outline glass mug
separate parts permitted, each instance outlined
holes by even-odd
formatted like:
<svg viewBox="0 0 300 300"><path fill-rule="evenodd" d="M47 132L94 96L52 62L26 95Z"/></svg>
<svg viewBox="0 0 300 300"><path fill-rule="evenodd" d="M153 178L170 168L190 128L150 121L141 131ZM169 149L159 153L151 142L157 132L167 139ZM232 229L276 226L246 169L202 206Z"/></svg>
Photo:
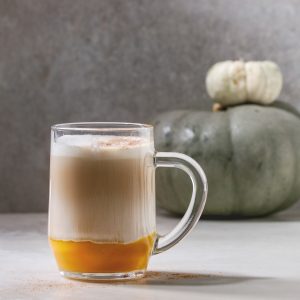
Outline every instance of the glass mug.
<svg viewBox="0 0 300 300"><path fill-rule="evenodd" d="M49 241L61 274L66 277L75 279L96 280L131 279L142 277L146 270L150 256L163 252L173 246L189 233L198 221L203 210L207 195L207 181L203 171L197 162L184 154L168 152L154 152L153 127L149 125L129 123L103 123L74 123L53 125L51 129L50 187L49 212ZM155 192L155 171L157 167L172 167L181 169L189 175L193 186L191 201L185 214L177 226L169 233L163 236L156 233ZM198 186L203 185L202 195L198 192Z"/></svg>

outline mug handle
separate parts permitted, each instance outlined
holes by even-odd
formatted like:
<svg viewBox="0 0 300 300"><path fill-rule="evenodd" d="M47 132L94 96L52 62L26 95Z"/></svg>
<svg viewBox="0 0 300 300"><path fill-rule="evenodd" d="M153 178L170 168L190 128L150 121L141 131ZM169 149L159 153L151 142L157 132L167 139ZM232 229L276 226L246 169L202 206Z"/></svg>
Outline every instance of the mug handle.
<svg viewBox="0 0 300 300"><path fill-rule="evenodd" d="M175 227L175 228L165 235L158 235L157 238L152 255L155 255L167 250L175 245L187 235L196 225L203 211L207 197L208 189L207 180L204 172L200 165L192 158L184 154L172 152L157 152L154 157L154 163L156 168L162 167L173 168L177 168L182 170L189 175L192 182L193 189L191 199L188 207L182 219ZM198 189L202 183L203 189L202 196L200 196Z"/></svg>

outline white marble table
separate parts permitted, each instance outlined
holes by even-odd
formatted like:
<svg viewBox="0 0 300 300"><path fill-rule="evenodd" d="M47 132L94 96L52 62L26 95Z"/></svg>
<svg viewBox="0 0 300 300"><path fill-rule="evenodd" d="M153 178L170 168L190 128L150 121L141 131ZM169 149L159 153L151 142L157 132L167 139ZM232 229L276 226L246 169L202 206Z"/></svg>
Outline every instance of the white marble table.
<svg viewBox="0 0 300 300"><path fill-rule="evenodd" d="M0 299L41 299L46 300L51 299L86 299L194 299L300 299L300 213L291 211L268 219L241 221L201 221L192 234L176 247L151 259L148 277L139 281L114 284L85 283L65 279L60 277L48 246L46 234L47 220L46 214L0 214ZM159 228L165 231L179 220L160 216L158 220Z"/></svg>

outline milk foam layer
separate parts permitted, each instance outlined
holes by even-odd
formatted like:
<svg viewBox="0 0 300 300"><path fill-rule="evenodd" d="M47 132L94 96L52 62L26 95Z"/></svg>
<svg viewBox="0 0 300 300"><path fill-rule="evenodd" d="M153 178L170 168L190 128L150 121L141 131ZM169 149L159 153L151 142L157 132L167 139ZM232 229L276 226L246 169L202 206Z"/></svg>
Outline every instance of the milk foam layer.
<svg viewBox="0 0 300 300"><path fill-rule="evenodd" d="M97 137L91 135L79 136L66 135L58 138L52 145L51 154L49 225L49 235L51 239L72 241L115 242L129 243L155 232L155 191L154 186L153 143L149 143L146 139L138 137L117 137L113 136Z"/></svg>
<svg viewBox="0 0 300 300"><path fill-rule="evenodd" d="M133 157L140 152L145 152L154 151L153 142L151 143L144 138L140 137L128 136L105 136L83 135L65 135L56 139L55 143L53 143L51 151L51 155L64 156L80 156L78 157L86 156L103 157L108 158L110 157L115 158L115 156L127 158L128 157Z"/></svg>

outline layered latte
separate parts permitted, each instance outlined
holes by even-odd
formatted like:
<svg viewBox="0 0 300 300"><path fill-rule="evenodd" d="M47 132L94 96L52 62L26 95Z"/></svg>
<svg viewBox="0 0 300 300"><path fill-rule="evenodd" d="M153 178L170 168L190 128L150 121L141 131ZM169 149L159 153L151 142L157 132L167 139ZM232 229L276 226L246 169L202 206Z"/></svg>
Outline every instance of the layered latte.
<svg viewBox="0 0 300 300"><path fill-rule="evenodd" d="M153 144L140 137L122 136L65 135L57 138L52 145L50 173L49 238L60 269L64 271L93 273L124 272L145 269L154 244L155 236L155 191L153 155L154 150Z"/></svg>

